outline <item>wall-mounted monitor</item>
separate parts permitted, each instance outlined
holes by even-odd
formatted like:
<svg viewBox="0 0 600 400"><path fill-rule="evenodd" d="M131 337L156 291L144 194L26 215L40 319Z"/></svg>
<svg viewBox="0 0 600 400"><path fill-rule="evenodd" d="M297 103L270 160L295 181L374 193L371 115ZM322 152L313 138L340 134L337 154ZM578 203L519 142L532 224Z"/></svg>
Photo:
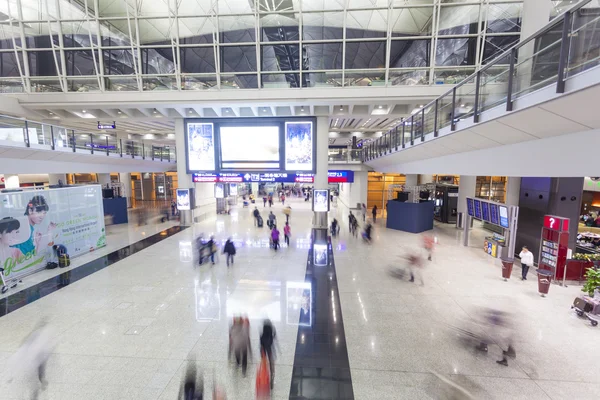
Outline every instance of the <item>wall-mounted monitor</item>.
<svg viewBox="0 0 600 400"><path fill-rule="evenodd" d="M473 217L475 216L474 211L474 206L473 199L469 198L467 198L467 209L468 215Z"/></svg>
<svg viewBox="0 0 600 400"><path fill-rule="evenodd" d="M491 221L490 220L490 211L489 206L490 204L486 202L482 202L482 219L487 222Z"/></svg>
<svg viewBox="0 0 600 400"><path fill-rule="evenodd" d="M316 173L316 142L315 137L316 119L312 117L297 118L293 117L283 117L281 118L241 118L187 119L185 125L187 168L188 173L302 173Z"/></svg>
<svg viewBox="0 0 600 400"><path fill-rule="evenodd" d="M499 225L499 214L498 205L496 204L490 203L490 222L496 225Z"/></svg>
<svg viewBox="0 0 600 400"><path fill-rule="evenodd" d="M481 202L480 200L474 200L474 217L481 220L482 219Z"/></svg>
<svg viewBox="0 0 600 400"><path fill-rule="evenodd" d="M499 217L500 226L504 227L505 228L509 228L509 215L508 208L505 206L499 206Z"/></svg>

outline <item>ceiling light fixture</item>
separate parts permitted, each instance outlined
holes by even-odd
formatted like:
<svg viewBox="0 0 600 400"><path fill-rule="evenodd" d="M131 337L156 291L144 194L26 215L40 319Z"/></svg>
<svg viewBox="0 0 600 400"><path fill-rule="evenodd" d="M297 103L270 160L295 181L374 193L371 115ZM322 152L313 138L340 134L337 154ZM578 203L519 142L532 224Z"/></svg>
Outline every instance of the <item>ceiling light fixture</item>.
<svg viewBox="0 0 600 400"><path fill-rule="evenodd" d="M118 114L122 114L122 112L120 111L118 111Z"/></svg>
<svg viewBox="0 0 600 400"><path fill-rule="evenodd" d="M152 112L155 114L157 114L157 110L156 109Z"/></svg>
<svg viewBox="0 0 600 400"><path fill-rule="evenodd" d="M302 106L301 111L302 112L304 112L304 108Z"/></svg>
<svg viewBox="0 0 600 400"><path fill-rule="evenodd" d="M194 112L191 110L189 110L189 113L192 114Z"/></svg>
<svg viewBox="0 0 600 400"><path fill-rule="evenodd" d="M465 104L461 104L460 107L465 107Z"/></svg>
<svg viewBox="0 0 600 400"><path fill-rule="evenodd" d="M49 112L49 115L53 115L53 113L51 112Z"/></svg>
<svg viewBox="0 0 600 400"><path fill-rule="evenodd" d="M86 113L86 110L82 110L82 113Z"/></svg>
<svg viewBox="0 0 600 400"><path fill-rule="evenodd" d="M343 107L340 107L340 111L343 111Z"/></svg>
<svg viewBox="0 0 600 400"><path fill-rule="evenodd" d="M384 107L381 105L379 105L378 108L381 109Z"/></svg>

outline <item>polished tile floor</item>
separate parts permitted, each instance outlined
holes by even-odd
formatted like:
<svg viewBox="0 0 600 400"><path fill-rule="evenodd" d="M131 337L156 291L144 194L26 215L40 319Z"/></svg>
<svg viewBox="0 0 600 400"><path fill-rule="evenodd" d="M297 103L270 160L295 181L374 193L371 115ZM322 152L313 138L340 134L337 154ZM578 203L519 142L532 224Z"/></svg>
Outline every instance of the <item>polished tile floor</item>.
<svg viewBox="0 0 600 400"><path fill-rule="evenodd" d="M18 310L0 318L0 369L6 370L6 362L41 318L45 318L55 333L57 343L48 362L48 387L41 399L176 399L186 363L195 362L205 375L205 389L209 394L215 381L225 387L229 399L253 399L259 323L262 318L269 317L277 329L280 346L273 399L289 399L296 352L300 313L298 294L305 287L311 216L307 202L293 201L292 245L275 253L268 248L267 230L254 227L250 209L240 209L229 216L217 216L168 238ZM552 286L548 297L540 298L533 273L525 283L517 279L520 269L515 267L513 280L503 282L499 263L483 253L481 232L472 232L472 248L460 246L460 232L449 226L436 227L435 234L439 242L432 262L426 264L423 287L399 279L390 272L405 265L401 256L420 245L419 236L384 229L382 220L376 226L372 246L347 235L347 212L340 207L331 212L342 220L342 235L333 241L341 313L335 317L343 321L354 399L443 399L441 377L461 385L479 399L596 399L600 397L600 377L597 373L600 331L571 313L570 306L580 288ZM227 361L228 326L233 315L246 312L251 320L254 356L246 378ZM199 233L214 234L220 242L232 235L239 246L235 265L227 269L223 259L214 266L198 266L192 242ZM485 306L514 313L516 358L506 367L497 364L506 335L482 324L479 312ZM479 353L464 345L465 331L490 337L489 354ZM28 399L22 384L0 382L1 399ZM282 205L272 207L282 223Z"/></svg>

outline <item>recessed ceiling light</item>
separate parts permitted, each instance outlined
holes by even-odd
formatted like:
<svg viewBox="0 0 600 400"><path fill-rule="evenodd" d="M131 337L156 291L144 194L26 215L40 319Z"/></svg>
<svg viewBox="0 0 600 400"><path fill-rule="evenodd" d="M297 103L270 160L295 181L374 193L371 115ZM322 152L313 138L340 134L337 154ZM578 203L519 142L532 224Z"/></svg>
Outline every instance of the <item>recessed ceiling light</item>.
<svg viewBox="0 0 600 400"><path fill-rule="evenodd" d="M156 109L152 112L155 114L157 114L157 110Z"/></svg>
<svg viewBox="0 0 600 400"><path fill-rule="evenodd" d="M53 115L53 113L51 112L49 112L49 115Z"/></svg>
<svg viewBox="0 0 600 400"><path fill-rule="evenodd" d="M194 112L191 110L189 110L189 113L192 114Z"/></svg>
<svg viewBox="0 0 600 400"><path fill-rule="evenodd" d="M383 109L381 108L384 106L380 105L378 107L379 109Z"/></svg>
<svg viewBox="0 0 600 400"><path fill-rule="evenodd" d="M340 111L343 111L343 107L340 107Z"/></svg>
<svg viewBox="0 0 600 400"><path fill-rule="evenodd" d="M465 104L461 104L460 107L465 107Z"/></svg>
<svg viewBox="0 0 600 400"><path fill-rule="evenodd" d="M226 109L225 112L229 113L230 112L229 109Z"/></svg>
<svg viewBox="0 0 600 400"><path fill-rule="evenodd" d="M419 105L419 108L423 108L423 105Z"/></svg>
<svg viewBox="0 0 600 400"><path fill-rule="evenodd" d="M304 108L302 106L301 111L302 112L304 112Z"/></svg>
<svg viewBox="0 0 600 400"><path fill-rule="evenodd" d="M118 111L118 114L122 114L122 112L120 111Z"/></svg>
<svg viewBox="0 0 600 400"><path fill-rule="evenodd" d="M82 113L86 113L86 110L82 110Z"/></svg>

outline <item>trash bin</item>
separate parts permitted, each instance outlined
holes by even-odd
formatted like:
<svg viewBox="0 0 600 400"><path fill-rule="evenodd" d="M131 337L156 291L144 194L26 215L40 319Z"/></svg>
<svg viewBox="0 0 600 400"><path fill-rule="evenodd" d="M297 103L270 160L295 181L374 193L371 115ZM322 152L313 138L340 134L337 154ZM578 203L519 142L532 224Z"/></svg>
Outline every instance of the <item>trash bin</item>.
<svg viewBox="0 0 600 400"><path fill-rule="evenodd" d="M544 298L546 294L548 294L553 273L551 271L538 269L535 271L537 272L538 280L538 291Z"/></svg>
<svg viewBox="0 0 600 400"><path fill-rule="evenodd" d="M502 266L502 276L506 282L509 278L510 279L514 262L514 259L506 258L501 258Z"/></svg>
<svg viewBox="0 0 600 400"><path fill-rule="evenodd" d="M463 212L459 212L457 215L456 222L456 228L463 228L464 226L464 214Z"/></svg>

